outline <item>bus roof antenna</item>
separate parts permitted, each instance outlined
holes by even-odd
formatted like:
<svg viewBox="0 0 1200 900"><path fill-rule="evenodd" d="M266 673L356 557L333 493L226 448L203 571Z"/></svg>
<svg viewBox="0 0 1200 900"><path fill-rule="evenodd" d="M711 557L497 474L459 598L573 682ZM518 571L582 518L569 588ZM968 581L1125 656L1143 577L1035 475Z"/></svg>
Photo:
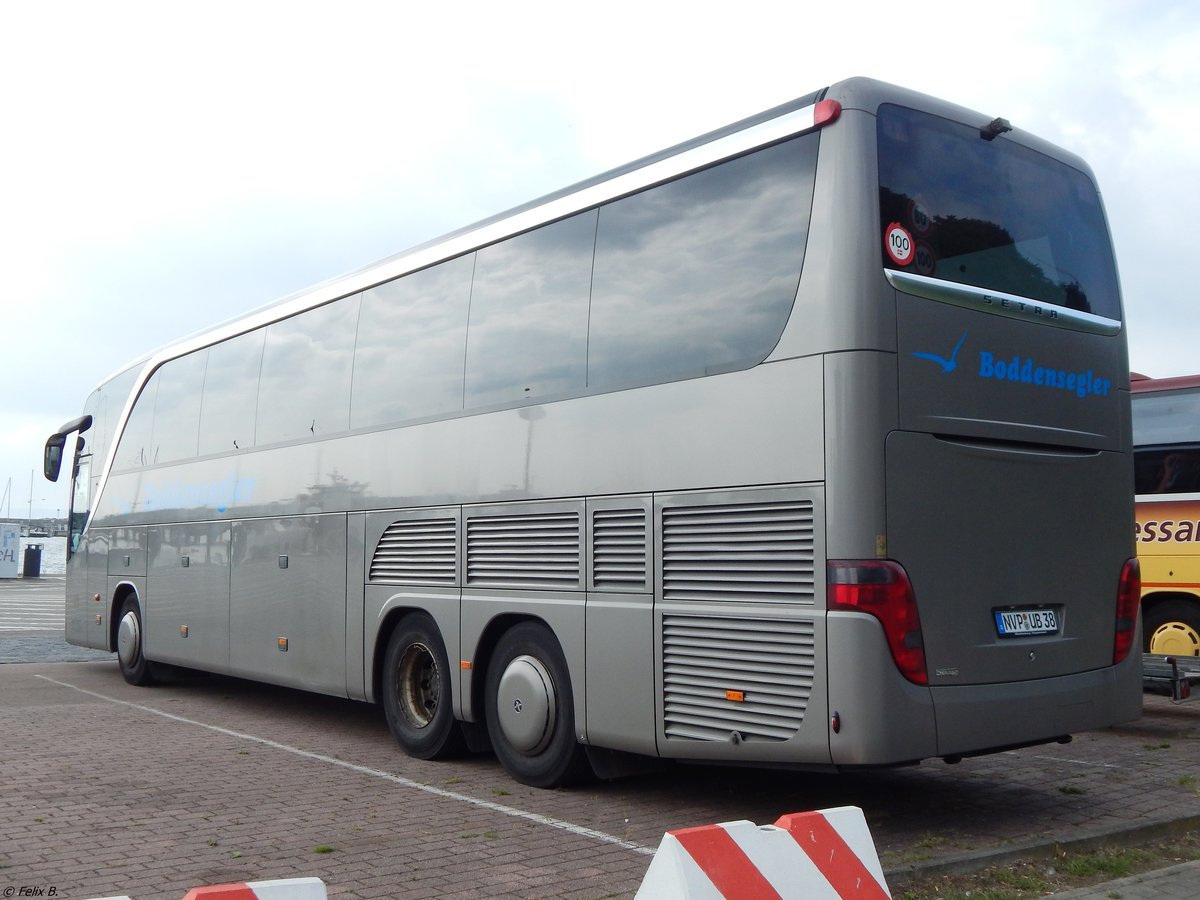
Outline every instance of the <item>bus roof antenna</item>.
<svg viewBox="0 0 1200 900"><path fill-rule="evenodd" d="M1011 124L1004 118L997 117L980 129L980 136L985 140L990 141L999 135L1012 130Z"/></svg>

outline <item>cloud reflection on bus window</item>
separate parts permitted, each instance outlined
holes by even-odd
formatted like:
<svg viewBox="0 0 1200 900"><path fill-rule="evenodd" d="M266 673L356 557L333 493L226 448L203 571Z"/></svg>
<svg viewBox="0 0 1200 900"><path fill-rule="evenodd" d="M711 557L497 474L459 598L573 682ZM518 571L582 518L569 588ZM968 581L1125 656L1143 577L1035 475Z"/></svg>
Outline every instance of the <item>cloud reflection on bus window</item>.
<svg viewBox="0 0 1200 900"><path fill-rule="evenodd" d="M601 210L597 238L590 326L588 384L590 389L650 384L750 366L764 358L776 343L789 314L797 289L811 208L816 146L816 137L799 139L610 204Z"/></svg>
<svg viewBox="0 0 1200 900"><path fill-rule="evenodd" d="M209 359L204 381L199 442L199 454L204 455L253 447L258 387L265 331L259 329L212 346L209 351Z"/></svg>
<svg viewBox="0 0 1200 900"><path fill-rule="evenodd" d="M197 454L199 425L201 406L201 393L195 388L203 383L208 353L207 349L168 362L158 371L159 386L156 400L153 427L151 464L169 462L193 457Z"/></svg>
<svg viewBox="0 0 1200 900"><path fill-rule="evenodd" d="M359 307L359 294L272 324L267 328L260 382L256 426L256 444L264 444L304 438L309 439L347 430L349 426L349 404L352 362Z"/></svg>
<svg viewBox="0 0 1200 900"><path fill-rule="evenodd" d="M354 362L351 428L368 427L448 413L461 409L463 393L463 365L474 253L381 285L364 292Z"/></svg>
<svg viewBox="0 0 1200 900"><path fill-rule="evenodd" d="M160 370L154 373L143 387L127 420L119 442L113 464L115 470L144 467L151 464L151 444L155 403L158 392Z"/></svg>
<svg viewBox="0 0 1200 900"><path fill-rule="evenodd" d="M466 365L466 406L473 407L522 402L550 396L582 392L585 386L588 320L588 293L597 214L592 210L478 251L472 294Z"/></svg>

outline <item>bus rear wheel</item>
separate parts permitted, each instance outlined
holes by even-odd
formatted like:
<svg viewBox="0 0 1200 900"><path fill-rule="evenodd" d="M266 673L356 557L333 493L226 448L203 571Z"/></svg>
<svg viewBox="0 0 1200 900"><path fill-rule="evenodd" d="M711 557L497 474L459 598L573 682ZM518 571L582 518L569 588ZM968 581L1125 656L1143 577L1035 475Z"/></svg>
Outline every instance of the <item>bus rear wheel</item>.
<svg viewBox="0 0 1200 900"><path fill-rule="evenodd" d="M497 757L507 772L517 781L534 787L551 788L576 782L587 774L588 767L582 746L575 740L572 690L567 663L557 640L547 627L538 622L522 622L503 634L487 668L485 708L488 732Z"/></svg>
<svg viewBox="0 0 1200 900"><path fill-rule="evenodd" d="M1167 599L1153 606L1145 612L1143 619L1146 652L1181 657L1200 657L1200 603L1177 599Z"/></svg>
<svg viewBox="0 0 1200 900"><path fill-rule="evenodd" d="M390 730L406 754L421 759L437 759L455 755L463 751L462 734L454 718L448 658L440 632L434 620L426 613L414 613L405 617L393 632L388 644L383 675L383 703Z"/></svg>
<svg viewBox="0 0 1200 900"><path fill-rule="evenodd" d="M124 680L133 685L144 686L153 684L155 680L149 661L145 658L143 650L143 639L144 633L140 608L135 597L129 597L123 602L118 620L116 647L120 669Z"/></svg>

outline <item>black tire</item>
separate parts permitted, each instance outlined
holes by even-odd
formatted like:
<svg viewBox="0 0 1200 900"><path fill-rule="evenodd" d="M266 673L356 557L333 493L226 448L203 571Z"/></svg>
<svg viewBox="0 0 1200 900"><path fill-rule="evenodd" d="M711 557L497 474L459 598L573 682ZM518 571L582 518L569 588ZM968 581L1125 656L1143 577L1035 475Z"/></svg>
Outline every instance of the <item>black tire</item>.
<svg viewBox="0 0 1200 900"><path fill-rule="evenodd" d="M125 599L119 612L117 630L117 650L119 666L123 677L130 685L144 686L154 684L156 680L151 665L144 655L144 632L140 608L136 598L131 596Z"/></svg>
<svg viewBox="0 0 1200 900"><path fill-rule="evenodd" d="M453 714L450 673L448 658L440 632L434 620L426 613L413 613L405 617L392 633L387 647L382 678L383 705L390 730L406 754L421 759L439 759L461 754L464 749L463 737Z"/></svg>
<svg viewBox="0 0 1200 900"><path fill-rule="evenodd" d="M517 781L534 787L550 788L575 783L589 772L583 747L575 740L573 698L568 667L559 643L549 629L539 622L524 622L515 626L502 636L488 665L486 680L485 711L489 735L495 752L504 769Z"/></svg>
<svg viewBox="0 0 1200 900"><path fill-rule="evenodd" d="M1143 613L1143 648L1145 652L1166 653L1179 657L1200 656L1200 602L1174 598L1168 598L1152 605Z"/></svg>

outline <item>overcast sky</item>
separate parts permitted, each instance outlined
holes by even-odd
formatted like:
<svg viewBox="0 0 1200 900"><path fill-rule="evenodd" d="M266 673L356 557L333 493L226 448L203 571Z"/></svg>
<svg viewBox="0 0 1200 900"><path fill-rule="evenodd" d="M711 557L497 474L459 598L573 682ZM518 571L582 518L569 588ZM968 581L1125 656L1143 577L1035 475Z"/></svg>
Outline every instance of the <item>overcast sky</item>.
<svg viewBox="0 0 1200 900"><path fill-rule="evenodd" d="M925 91L1009 121L1085 156L1098 176L1114 234L1135 370L1158 376L1199 373L1196 291L1186 274L1195 267L1200 133L1200 6L1159 2L853 3L656 3L652 0L581 5L542 2L429 4L423 13L411 3L110 2L9 3L0 21L0 258L4 267L0 423L0 490L13 483L0 517L66 513L66 489L40 475L41 448L47 434L77 414L91 388L133 357L168 341L638 157L853 75L868 75Z"/></svg>

